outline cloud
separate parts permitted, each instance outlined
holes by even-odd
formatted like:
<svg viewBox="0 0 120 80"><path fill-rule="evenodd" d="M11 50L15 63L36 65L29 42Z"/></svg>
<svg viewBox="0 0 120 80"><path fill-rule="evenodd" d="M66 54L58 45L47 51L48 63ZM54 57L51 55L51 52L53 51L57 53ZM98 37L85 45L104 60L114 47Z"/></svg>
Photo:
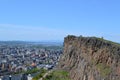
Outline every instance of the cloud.
<svg viewBox="0 0 120 80"><path fill-rule="evenodd" d="M10 24L0 24L0 39L3 40L63 40L63 38L67 33L67 32L61 29L55 28L54 29L52 28L47 27L33 26L16 25Z"/></svg>
<svg viewBox="0 0 120 80"><path fill-rule="evenodd" d="M80 35L87 36L91 36L104 37L106 39L111 40L116 42L120 42L120 35L112 34L111 34L107 32L106 33L104 32L105 33L98 31L100 32L93 32L88 29L86 30L81 29L81 30L74 28L76 29L72 29L68 28L67 29L63 28L52 28L48 27L34 26L19 25L9 24L0 24L0 40L19 40L34 41L39 41L48 40L46 41L53 40L59 40L63 41L64 37L68 35L75 35L79 36Z"/></svg>

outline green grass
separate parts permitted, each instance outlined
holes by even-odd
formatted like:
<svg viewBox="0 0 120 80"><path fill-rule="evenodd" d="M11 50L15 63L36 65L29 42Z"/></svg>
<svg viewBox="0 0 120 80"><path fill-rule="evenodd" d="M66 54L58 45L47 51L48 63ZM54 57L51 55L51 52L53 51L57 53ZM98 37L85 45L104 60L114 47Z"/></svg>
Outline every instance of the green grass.
<svg viewBox="0 0 120 80"><path fill-rule="evenodd" d="M30 70L17 72L12 73L13 75L22 74L29 74L36 73L41 71L41 69L35 68Z"/></svg>
<svg viewBox="0 0 120 80"><path fill-rule="evenodd" d="M26 71L25 74L30 74L35 73L41 71L40 69L36 68L34 68L34 69Z"/></svg>
<svg viewBox="0 0 120 80"><path fill-rule="evenodd" d="M69 76L67 71L60 70L56 70L54 71L47 76L45 76L47 77L42 80L70 80Z"/></svg>
<svg viewBox="0 0 120 80"><path fill-rule="evenodd" d="M105 77L111 73L111 68L110 67L103 64L104 63L100 63L96 65L96 66L100 72L100 74L104 77Z"/></svg>
<svg viewBox="0 0 120 80"><path fill-rule="evenodd" d="M105 77L111 73L111 68L105 64L101 63L96 64L96 62L93 58L91 61L92 61L92 65L95 65L102 77Z"/></svg>
<svg viewBox="0 0 120 80"><path fill-rule="evenodd" d="M44 76L44 74L48 71L44 69L41 69L40 72L40 74L39 74L32 78L34 79L31 80L38 80Z"/></svg>
<svg viewBox="0 0 120 80"><path fill-rule="evenodd" d="M103 38L93 37L94 38L95 38L106 43L107 43L119 46L120 48L120 43L115 42L108 40L107 40L102 37Z"/></svg>

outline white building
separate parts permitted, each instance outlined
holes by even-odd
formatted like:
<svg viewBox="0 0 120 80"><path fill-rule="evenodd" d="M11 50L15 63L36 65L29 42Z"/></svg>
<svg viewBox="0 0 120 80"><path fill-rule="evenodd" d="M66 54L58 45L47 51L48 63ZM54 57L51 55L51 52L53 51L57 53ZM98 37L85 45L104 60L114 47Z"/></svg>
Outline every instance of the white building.
<svg viewBox="0 0 120 80"><path fill-rule="evenodd" d="M27 76L28 80L32 80L32 76L30 74Z"/></svg>

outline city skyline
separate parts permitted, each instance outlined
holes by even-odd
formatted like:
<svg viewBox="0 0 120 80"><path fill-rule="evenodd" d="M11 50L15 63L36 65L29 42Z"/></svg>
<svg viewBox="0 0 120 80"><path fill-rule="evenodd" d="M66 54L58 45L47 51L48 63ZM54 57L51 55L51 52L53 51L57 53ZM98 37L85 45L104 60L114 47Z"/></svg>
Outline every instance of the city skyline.
<svg viewBox="0 0 120 80"><path fill-rule="evenodd" d="M58 1L52 0L46 0L42 1L38 0L33 1L31 0L23 0L17 1L13 0L9 1L10 0L8 0L0 1L0 41L9 41L13 40L26 41L63 41L64 37L68 35L74 35L81 36L79 35L88 36L92 36L103 37L106 39L111 40L116 42L120 42L120 33L119 31L120 27L120 22L119 24L120 18L120 4L119 6L120 1L118 0L113 1L111 0L104 0L98 1L94 0L88 1L90 0L80 0L82 1L76 0L62 0Z"/></svg>

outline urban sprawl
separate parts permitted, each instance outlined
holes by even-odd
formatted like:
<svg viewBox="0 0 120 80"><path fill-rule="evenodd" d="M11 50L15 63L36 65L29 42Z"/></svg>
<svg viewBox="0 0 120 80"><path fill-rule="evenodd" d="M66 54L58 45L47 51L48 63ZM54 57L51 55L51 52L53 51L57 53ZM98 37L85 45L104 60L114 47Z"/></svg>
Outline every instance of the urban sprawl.
<svg viewBox="0 0 120 80"><path fill-rule="evenodd" d="M24 74L21 72L26 72L37 68L38 69L44 68L45 69L53 69L56 65L57 64L61 54L62 54L62 48L57 46L53 46L52 44L52 46L48 45L43 47L43 45L30 44L24 43L20 44L16 43L17 44L13 44L3 43L5 44L0 44L0 79L3 80L9 80L9 77L13 77L17 79L15 80L21 80L20 77L20 76ZM30 74L26 76L32 75L33 74Z"/></svg>

